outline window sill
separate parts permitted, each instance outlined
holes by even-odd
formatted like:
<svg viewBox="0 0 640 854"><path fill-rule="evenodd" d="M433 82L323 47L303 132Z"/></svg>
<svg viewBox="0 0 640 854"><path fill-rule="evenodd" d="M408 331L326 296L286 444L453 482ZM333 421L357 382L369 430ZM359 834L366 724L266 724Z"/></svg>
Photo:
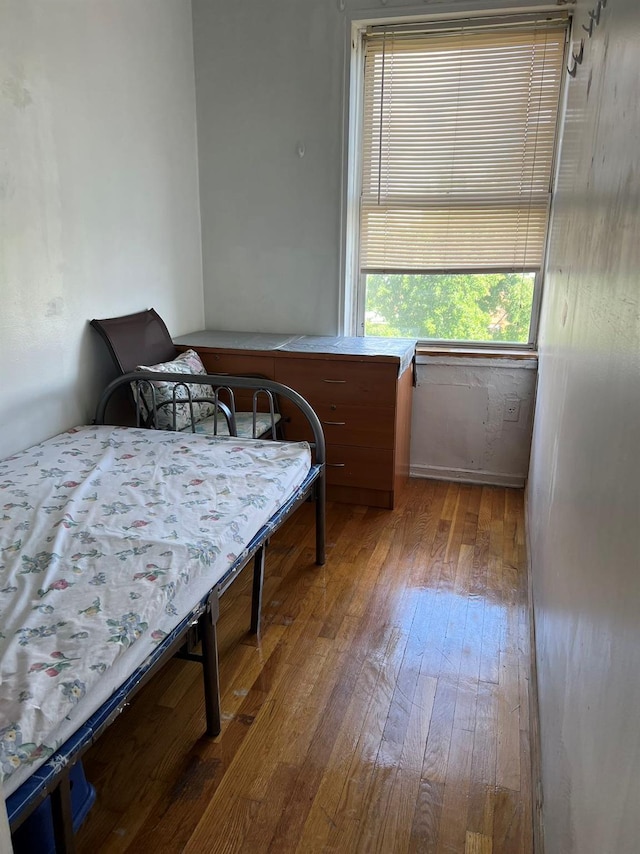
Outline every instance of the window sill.
<svg viewBox="0 0 640 854"><path fill-rule="evenodd" d="M453 347L445 345L439 345L419 344L416 348L416 364L464 365L480 367L515 367L523 369L537 369L538 359L537 351L521 348L491 348Z"/></svg>

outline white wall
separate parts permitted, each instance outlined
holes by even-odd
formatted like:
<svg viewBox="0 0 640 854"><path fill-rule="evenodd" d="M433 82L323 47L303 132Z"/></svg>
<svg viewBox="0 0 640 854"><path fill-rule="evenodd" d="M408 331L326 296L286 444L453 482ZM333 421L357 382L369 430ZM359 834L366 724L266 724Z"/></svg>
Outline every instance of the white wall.
<svg viewBox="0 0 640 854"><path fill-rule="evenodd" d="M91 417L98 391L110 376L104 345L86 323L93 317L110 316L156 306L176 335L202 326L203 316L191 4L179 0L0 0L0 457Z"/></svg>
<svg viewBox="0 0 640 854"><path fill-rule="evenodd" d="M416 476L523 487L528 471L536 380L536 360L490 359L432 356L420 356L416 368L417 382L414 394L411 453L411 475Z"/></svg>
<svg viewBox="0 0 640 854"><path fill-rule="evenodd" d="M543 815L547 854L631 854L638 851L640 835L640 728L637 723L640 706L640 290L640 7L636 0L610 0L592 39L586 41L584 62L569 85L568 120L561 160L561 179L552 234L551 269L543 315L538 398L529 491L529 514L537 642L543 782ZM579 0L578 33L594 3Z"/></svg>
<svg viewBox="0 0 640 854"><path fill-rule="evenodd" d="M333 0L249 0L227 3L193 0L201 187L205 315L208 328L251 331L332 334L338 333L339 298L343 72L346 19ZM302 144L305 154L300 158L298 149Z"/></svg>

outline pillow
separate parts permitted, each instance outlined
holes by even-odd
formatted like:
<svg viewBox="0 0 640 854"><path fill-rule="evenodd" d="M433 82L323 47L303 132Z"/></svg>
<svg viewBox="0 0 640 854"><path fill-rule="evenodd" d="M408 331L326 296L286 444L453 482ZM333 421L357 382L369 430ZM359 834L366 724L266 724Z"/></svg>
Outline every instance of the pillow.
<svg viewBox="0 0 640 854"><path fill-rule="evenodd" d="M169 382L158 381L152 383L155 390L156 415L154 425L158 429L173 430L174 401L174 388L176 400L185 400L185 403L175 403L175 430L181 430L191 427L191 411L188 401L190 392L192 399L199 397L214 397L214 391L210 385L188 384L187 388L183 385L177 386ZM136 370L183 374L203 374L207 373L198 354L192 350L187 350L171 361L150 366L139 365ZM153 410L153 393L149 384L145 382L138 385L142 405L147 417L152 416ZM214 414L214 403L193 403L193 420L197 422Z"/></svg>

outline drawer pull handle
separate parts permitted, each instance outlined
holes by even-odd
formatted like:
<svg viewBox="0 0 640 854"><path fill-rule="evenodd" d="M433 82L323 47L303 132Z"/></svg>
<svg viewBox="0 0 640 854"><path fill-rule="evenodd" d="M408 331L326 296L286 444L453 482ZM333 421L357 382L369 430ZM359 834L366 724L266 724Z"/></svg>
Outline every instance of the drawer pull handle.
<svg viewBox="0 0 640 854"><path fill-rule="evenodd" d="M326 463L327 468L328 467L337 468L342 468L346 466L346 464L344 463Z"/></svg>
<svg viewBox="0 0 640 854"><path fill-rule="evenodd" d="M347 422L341 421L324 421L322 422L324 425L331 426L345 426Z"/></svg>
<svg viewBox="0 0 640 854"><path fill-rule="evenodd" d="M323 382L327 383L336 384L345 384L347 381L343 379L323 379Z"/></svg>

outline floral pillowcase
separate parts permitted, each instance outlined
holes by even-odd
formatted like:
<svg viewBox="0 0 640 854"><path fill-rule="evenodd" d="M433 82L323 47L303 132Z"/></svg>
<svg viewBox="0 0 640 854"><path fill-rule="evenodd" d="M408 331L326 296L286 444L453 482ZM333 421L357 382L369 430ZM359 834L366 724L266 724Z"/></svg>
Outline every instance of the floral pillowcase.
<svg viewBox="0 0 640 854"><path fill-rule="evenodd" d="M188 402L190 393L192 399L207 397L213 398L214 393L211 386L196 384L178 385L168 382L154 382L156 414L153 420L154 396L149 383L141 382L138 386L141 403L147 417L151 416L157 429L169 430L190 428L192 423L190 406ZM198 354L192 350L187 350L171 361L150 366L138 366L136 370L181 374L207 374L204 366ZM194 423L208 417L214 413L214 403L193 403L193 417ZM175 428L174 425L174 388L176 401L182 400L187 402L175 404Z"/></svg>

